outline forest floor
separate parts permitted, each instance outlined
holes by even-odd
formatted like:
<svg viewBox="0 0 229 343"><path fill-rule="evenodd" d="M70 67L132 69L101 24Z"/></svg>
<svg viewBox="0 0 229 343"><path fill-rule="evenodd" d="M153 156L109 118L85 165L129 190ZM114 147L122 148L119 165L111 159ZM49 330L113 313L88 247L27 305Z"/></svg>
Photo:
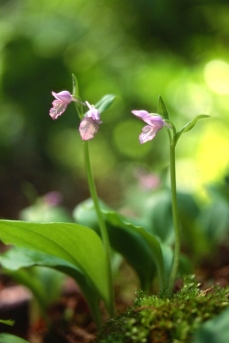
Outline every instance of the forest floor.
<svg viewBox="0 0 229 343"><path fill-rule="evenodd" d="M24 287L15 283L8 275L0 274L0 319L11 319L15 320L15 325L11 327L6 325L0 324L0 332L7 332L22 337L32 343L90 343L94 341L96 336L96 328L90 314L88 307L80 290L72 278L67 278L60 298L48 308L46 320L37 314L40 312L36 310L36 315L31 311L33 300L30 292ZM218 249L216 254L210 258L200 262L198 267L195 272L197 279L201 284L201 289L207 289L209 285L216 284L222 287L229 286L229 247L225 245L221 245ZM137 277L129 266L123 263L116 281L115 289L116 309L117 314L121 313L131 305L132 301L135 297L135 293L139 288ZM175 291L178 291L182 285L182 280L177 280ZM104 313L104 318L106 318L106 312L101 309Z"/></svg>

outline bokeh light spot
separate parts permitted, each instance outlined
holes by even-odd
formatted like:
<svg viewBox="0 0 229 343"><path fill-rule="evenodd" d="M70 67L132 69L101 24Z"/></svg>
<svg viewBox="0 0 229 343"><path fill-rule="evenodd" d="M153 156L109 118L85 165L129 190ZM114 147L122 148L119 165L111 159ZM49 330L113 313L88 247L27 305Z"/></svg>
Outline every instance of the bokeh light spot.
<svg viewBox="0 0 229 343"><path fill-rule="evenodd" d="M204 75L205 81L209 88L214 92L218 94L224 95L225 94L229 94L229 64L219 60L213 60L206 64L205 68L204 69Z"/></svg>
<svg viewBox="0 0 229 343"><path fill-rule="evenodd" d="M200 142L200 145L197 151L197 161L201 179L205 184L213 181L219 179L224 176L227 171L229 164L229 129L220 122L216 122L207 125L205 130L202 134L202 138Z"/></svg>
<svg viewBox="0 0 229 343"><path fill-rule="evenodd" d="M185 80L182 78L177 78L176 80L172 80L168 86L166 90L167 96L171 104L173 105L177 112L185 113L188 118L193 119L194 114L208 113L211 109L212 103L209 90L206 89L206 85L202 85L190 80Z"/></svg>

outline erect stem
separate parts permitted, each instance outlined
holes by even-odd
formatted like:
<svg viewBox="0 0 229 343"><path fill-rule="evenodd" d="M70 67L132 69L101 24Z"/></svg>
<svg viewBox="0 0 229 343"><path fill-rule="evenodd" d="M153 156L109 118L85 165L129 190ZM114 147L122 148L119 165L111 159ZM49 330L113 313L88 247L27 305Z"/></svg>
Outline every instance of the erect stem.
<svg viewBox="0 0 229 343"><path fill-rule="evenodd" d="M172 206L172 210L173 220L175 239L175 243L173 259L171 271L169 281L168 289L169 293L171 293L173 289L178 269L179 265L180 247L181 243L180 242L180 232L178 214L177 196L176 187L176 175L175 154L175 143L174 139L170 139L170 178L171 186Z"/></svg>
<svg viewBox="0 0 229 343"><path fill-rule="evenodd" d="M83 143L84 153L84 157L85 165L90 192L94 205L95 210L96 212L99 225L106 256L107 270L107 271L109 287L109 305L108 303L109 308L108 309L110 316L114 315L114 299L112 274L111 263L111 252L109 239L107 230L101 210L95 184L90 162L89 147L88 141L84 141Z"/></svg>

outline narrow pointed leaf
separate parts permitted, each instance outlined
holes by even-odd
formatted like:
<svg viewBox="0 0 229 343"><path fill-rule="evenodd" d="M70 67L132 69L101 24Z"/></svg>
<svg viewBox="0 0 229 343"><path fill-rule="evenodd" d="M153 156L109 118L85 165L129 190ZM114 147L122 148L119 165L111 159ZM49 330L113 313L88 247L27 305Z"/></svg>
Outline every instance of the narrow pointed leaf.
<svg viewBox="0 0 229 343"><path fill-rule="evenodd" d="M177 142L179 138L182 134L182 133L187 132L193 128L200 119L209 118L209 115L206 115L202 114L197 116L192 120L186 124L183 128L176 133L175 138L176 142Z"/></svg>
<svg viewBox="0 0 229 343"><path fill-rule="evenodd" d="M116 96L111 94L107 94L109 95L106 95L102 98L95 104L95 108L101 113L108 109L110 107L114 100Z"/></svg>
<svg viewBox="0 0 229 343"><path fill-rule="evenodd" d="M159 95L158 99L157 112L157 113L161 115L164 119L169 120L169 114L166 107L164 102L161 96Z"/></svg>
<svg viewBox="0 0 229 343"><path fill-rule="evenodd" d="M15 324L15 321L10 319L6 320L4 320L0 319L0 323L3 324L7 325L12 326Z"/></svg>
<svg viewBox="0 0 229 343"><path fill-rule="evenodd" d="M77 79L73 73L72 76L72 95L77 98L79 98L79 87Z"/></svg>
<svg viewBox="0 0 229 343"><path fill-rule="evenodd" d="M182 129L183 132L186 132L192 129L196 124L198 120L206 118L209 118L209 115L206 115L202 114L204 115L199 115L195 117L192 121L188 122Z"/></svg>
<svg viewBox="0 0 229 343"><path fill-rule="evenodd" d="M83 107L86 106L81 100L79 91L79 87L77 79L73 73L72 76L72 93L73 97L75 97L78 101L74 103L77 113L80 119L84 119L83 118L82 114L84 110Z"/></svg>

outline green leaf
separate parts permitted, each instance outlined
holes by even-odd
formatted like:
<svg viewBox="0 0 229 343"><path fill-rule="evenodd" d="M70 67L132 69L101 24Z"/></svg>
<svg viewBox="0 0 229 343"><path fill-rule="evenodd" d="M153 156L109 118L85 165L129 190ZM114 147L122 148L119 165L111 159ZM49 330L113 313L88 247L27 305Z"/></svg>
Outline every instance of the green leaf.
<svg viewBox="0 0 229 343"><path fill-rule="evenodd" d="M186 132L190 130L194 127L198 120L206 118L209 118L209 115L206 115L202 114L204 115L199 115L195 117L192 121L188 122L182 129L183 132Z"/></svg>
<svg viewBox="0 0 229 343"><path fill-rule="evenodd" d="M13 277L17 281L30 289L36 298L41 307L44 317L46 314L46 309L50 299L47 290L42 283L40 278L35 275L31 276L31 270L24 270L21 268L25 268L37 266L50 267L65 274L70 276L75 279L82 291L86 299L97 324L100 325L97 319L100 315L98 304L100 297L98 296L98 292L88 278L75 266L65 260L44 253L39 251L20 247L13 247L1 255L1 264L5 271ZM50 298L53 299L53 293Z"/></svg>
<svg viewBox="0 0 229 343"><path fill-rule="evenodd" d="M12 326L15 324L15 321L10 319L8 320L4 320L0 319L0 323L7 325Z"/></svg>
<svg viewBox="0 0 229 343"><path fill-rule="evenodd" d="M10 334L9 334L4 333L0 334L0 342L3 343L29 343L29 342L21 338Z"/></svg>
<svg viewBox="0 0 229 343"><path fill-rule="evenodd" d="M108 280L106 269L106 261L104 249L101 241L97 234L92 230L80 225L69 223L33 223L18 221L14 221L0 220L0 239L6 244L12 244L30 249L37 250L27 254L28 260L32 258L31 263L47 266L56 266L56 269L67 273L72 276L84 286L90 282L107 305L109 303ZM48 254L42 256L41 252ZM30 262L24 262L28 265ZM89 291L86 288L86 293Z"/></svg>
<svg viewBox="0 0 229 343"><path fill-rule="evenodd" d="M80 98L79 95L79 87L77 79L73 73L72 76L72 95L77 98L79 99Z"/></svg>
<svg viewBox="0 0 229 343"><path fill-rule="evenodd" d="M95 108L101 113L103 112L110 107L114 100L116 96L111 94L109 94L104 96L95 104Z"/></svg>
<svg viewBox="0 0 229 343"><path fill-rule="evenodd" d="M229 330L228 321L229 313L229 309L224 310L221 314L210 320L209 320L200 326L200 327L196 332L193 338L190 343L228 343L229 341Z"/></svg>
<svg viewBox="0 0 229 343"><path fill-rule="evenodd" d="M49 304L55 301L60 296L61 292L64 275L56 271L58 268L58 264L66 266L67 262L37 251L19 247L12 247L1 255L1 266L6 269L3 271L11 276L16 282L29 288L38 302L44 315ZM55 270L48 268L39 267L39 269L33 266L46 266L54 268ZM84 288L79 281L79 286ZM74 268L73 264L70 268ZM26 268L28 267L34 267L32 268ZM80 280L80 277L76 278Z"/></svg>
<svg viewBox="0 0 229 343"><path fill-rule="evenodd" d="M124 256L128 262L135 270L139 277L143 289L147 289L149 288L156 273L158 271L161 287L165 287L164 282L165 277L164 272L164 265L163 256L160 243L158 239L154 235L149 233L139 226L133 224L126 218L113 211L106 206L102 206L102 210L107 227L112 248ZM89 222L96 231L97 227L97 223L93 204L90 198L76 207L73 214L76 221L85 224Z"/></svg>
<svg viewBox="0 0 229 343"><path fill-rule="evenodd" d="M164 285L164 268L163 257L161 248L159 240L153 235L149 233L145 230L139 226L134 225L128 221L125 217L120 215L114 211L103 211L110 226L110 235L115 246L117 251L118 251L124 255L134 267L138 274L142 282L142 285L150 286L154 277L154 272L156 266L160 282L162 288ZM141 251L138 250L141 245Z"/></svg>
<svg viewBox="0 0 229 343"><path fill-rule="evenodd" d="M179 138L182 134L182 133L187 132L193 128L196 124L198 120L206 118L209 118L209 115L206 115L202 114L197 116L192 120L186 124L183 128L176 133L175 138L175 142L177 142Z"/></svg>
<svg viewBox="0 0 229 343"><path fill-rule="evenodd" d="M84 111L83 107L86 106L81 100L79 91L79 87L77 79L73 73L72 76L72 93L73 97L77 99L79 101L74 101L74 106L75 104L76 111L80 119L84 118L83 117L83 113Z"/></svg>
<svg viewBox="0 0 229 343"><path fill-rule="evenodd" d="M166 107L164 102L161 96L159 95L158 99L157 112L157 113L161 115L164 119L169 120L169 114Z"/></svg>

